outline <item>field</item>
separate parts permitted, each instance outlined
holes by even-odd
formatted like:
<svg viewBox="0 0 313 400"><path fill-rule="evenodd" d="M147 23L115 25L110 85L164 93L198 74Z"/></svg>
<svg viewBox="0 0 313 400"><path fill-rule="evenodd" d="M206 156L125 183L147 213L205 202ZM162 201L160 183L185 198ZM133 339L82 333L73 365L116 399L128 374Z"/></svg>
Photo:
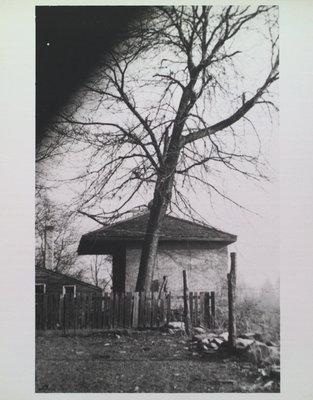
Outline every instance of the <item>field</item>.
<svg viewBox="0 0 313 400"><path fill-rule="evenodd" d="M84 336L36 336L36 392L76 392L81 393L91 392L130 393L134 392L145 393L162 393L188 392L193 393L216 392L246 392L261 391L256 389L255 383L261 380L256 367L226 353L204 354L197 350L187 336L150 331L125 332L124 334L105 332Z"/></svg>

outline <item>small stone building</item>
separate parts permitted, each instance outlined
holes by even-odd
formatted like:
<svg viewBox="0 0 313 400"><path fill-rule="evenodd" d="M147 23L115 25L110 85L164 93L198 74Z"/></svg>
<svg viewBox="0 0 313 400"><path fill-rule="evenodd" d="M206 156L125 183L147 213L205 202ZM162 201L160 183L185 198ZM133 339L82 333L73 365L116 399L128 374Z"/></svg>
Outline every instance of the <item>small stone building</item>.
<svg viewBox="0 0 313 400"><path fill-rule="evenodd" d="M218 294L225 289L227 284L228 252L227 246L237 240L236 236L216 229L210 226L196 223L167 215L164 220L159 243L151 290L157 291L162 284L164 275L167 277L167 291L181 295L183 290L183 276L182 271L186 270L188 274L188 285L190 291L214 291ZM113 261L112 265L113 275L113 292L135 291L142 246L148 219L148 214L142 214L132 218L110 225L88 233L82 236L78 249L78 255L107 254L112 255Z"/></svg>

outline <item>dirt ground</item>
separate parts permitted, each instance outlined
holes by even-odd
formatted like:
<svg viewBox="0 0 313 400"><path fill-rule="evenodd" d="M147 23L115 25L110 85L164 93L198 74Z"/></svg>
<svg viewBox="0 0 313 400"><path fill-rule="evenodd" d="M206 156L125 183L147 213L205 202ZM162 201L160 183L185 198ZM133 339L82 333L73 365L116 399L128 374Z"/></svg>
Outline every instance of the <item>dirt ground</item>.
<svg viewBox="0 0 313 400"><path fill-rule="evenodd" d="M187 337L157 332L135 332L126 335L109 332L83 336L37 336L36 341L36 392L62 392L97 393L101 392L118 393L130 393L134 392L145 393L164 393L186 392L193 393L216 392L256 392L254 384L259 381L260 377L255 367L226 354L203 354L199 352Z"/></svg>

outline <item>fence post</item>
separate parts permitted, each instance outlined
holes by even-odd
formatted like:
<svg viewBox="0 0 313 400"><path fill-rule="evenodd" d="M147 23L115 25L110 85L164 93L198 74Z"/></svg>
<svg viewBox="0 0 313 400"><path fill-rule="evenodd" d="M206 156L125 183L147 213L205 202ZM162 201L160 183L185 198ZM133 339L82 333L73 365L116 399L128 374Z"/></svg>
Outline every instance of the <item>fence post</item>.
<svg viewBox="0 0 313 400"><path fill-rule="evenodd" d="M189 296L188 283L186 270L183 270L183 274L184 300L184 315L185 329L188 336L190 336L192 328L191 323L189 311Z"/></svg>
<svg viewBox="0 0 313 400"><path fill-rule="evenodd" d="M235 311L236 297L236 253L231 253L231 264L230 273L227 274L228 282L228 295L229 317L229 339L228 337L229 350L233 352L236 346L235 340L236 342L236 315Z"/></svg>
<svg viewBox="0 0 313 400"><path fill-rule="evenodd" d="M47 293L44 293L43 296L43 329L46 330L47 330L48 326L48 312L47 301L48 301L47 297Z"/></svg>
<svg viewBox="0 0 313 400"><path fill-rule="evenodd" d="M215 292L213 291L211 291L211 296L210 294L211 302L211 313L210 311L211 317L211 328L214 329L215 329L216 325L215 324Z"/></svg>
<svg viewBox="0 0 313 400"><path fill-rule="evenodd" d="M62 298L63 309L62 312L63 310L62 321L63 329L63 333L65 336L66 330L65 326L66 322L66 294L64 294Z"/></svg>

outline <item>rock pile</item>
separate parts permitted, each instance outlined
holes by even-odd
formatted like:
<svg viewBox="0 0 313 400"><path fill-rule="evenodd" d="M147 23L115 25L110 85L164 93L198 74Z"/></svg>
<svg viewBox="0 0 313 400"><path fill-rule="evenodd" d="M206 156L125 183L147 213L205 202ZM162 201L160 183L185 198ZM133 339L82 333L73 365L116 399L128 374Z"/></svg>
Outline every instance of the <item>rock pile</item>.
<svg viewBox="0 0 313 400"><path fill-rule="evenodd" d="M268 366L273 365L278 366L280 363L280 353L278 345L271 342L263 343L261 334L248 333L247 334L241 335L236 339L236 355L247 361L259 366ZM201 328L194 328L194 334L192 338L192 344L196 345L198 349L205 353L211 353L221 349L226 348L228 340L228 332L220 333L209 333Z"/></svg>
<svg viewBox="0 0 313 400"><path fill-rule="evenodd" d="M264 343L261 334L248 333L240 336L236 339L236 349L234 359L239 361L242 368L248 367L248 371L257 377L252 391L269 391L276 390L280 385L280 355L279 346L272 342L268 342ZM228 339L228 332L218 333L207 332L201 328L194 328L194 334L191 340L191 346L199 352L203 354L217 353L227 349Z"/></svg>

